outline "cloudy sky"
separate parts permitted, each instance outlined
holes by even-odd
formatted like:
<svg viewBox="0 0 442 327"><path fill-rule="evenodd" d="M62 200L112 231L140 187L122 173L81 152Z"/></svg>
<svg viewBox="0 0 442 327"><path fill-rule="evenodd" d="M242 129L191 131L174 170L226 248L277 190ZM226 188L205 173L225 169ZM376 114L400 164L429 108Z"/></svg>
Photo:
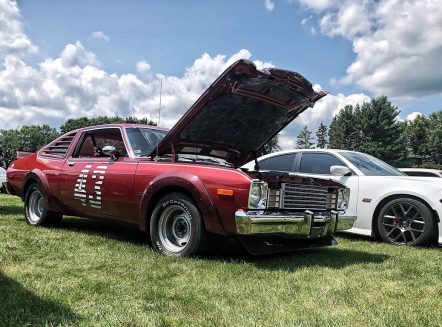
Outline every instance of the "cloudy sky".
<svg viewBox="0 0 442 327"><path fill-rule="evenodd" d="M0 0L0 129L13 128L27 124L47 123L57 128L67 118L83 116L112 115L146 117L156 121L158 116L159 80L163 79L163 105L161 126L171 127L217 76L230 64L241 57L253 60L259 67L274 66L299 72L330 94L302 115L285 130L282 136L283 147L293 146L298 130L307 122L313 130L321 121L328 123L341 106L361 102L378 95L387 95L401 111L400 118L405 119L442 109L442 5L440 0L405 1L401 0L258 0L198 1L113 1L105 0L83 1L20 1Z"/></svg>

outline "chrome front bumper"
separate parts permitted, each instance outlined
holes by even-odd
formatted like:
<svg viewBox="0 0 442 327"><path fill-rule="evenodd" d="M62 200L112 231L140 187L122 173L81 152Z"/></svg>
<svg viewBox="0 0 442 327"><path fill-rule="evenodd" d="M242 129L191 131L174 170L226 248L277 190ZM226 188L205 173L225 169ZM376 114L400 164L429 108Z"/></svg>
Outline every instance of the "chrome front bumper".
<svg viewBox="0 0 442 327"><path fill-rule="evenodd" d="M288 213L276 213L260 211L244 211L238 210L235 214L236 227L238 234L245 235L268 234L285 234L297 238L303 238L308 239L331 235L337 231L347 230L351 228L356 220L356 216L346 212L339 213L335 211L319 213L314 213L308 210L301 212L286 214Z"/></svg>

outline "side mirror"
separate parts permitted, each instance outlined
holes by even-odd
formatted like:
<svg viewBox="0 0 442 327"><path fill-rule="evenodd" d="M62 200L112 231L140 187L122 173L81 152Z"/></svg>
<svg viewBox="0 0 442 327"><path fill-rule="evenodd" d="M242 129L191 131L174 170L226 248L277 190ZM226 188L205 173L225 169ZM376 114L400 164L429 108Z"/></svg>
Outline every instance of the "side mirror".
<svg viewBox="0 0 442 327"><path fill-rule="evenodd" d="M110 156L112 160L117 160L118 156L118 152L114 146L108 145L102 148L102 153L107 156Z"/></svg>
<svg viewBox="0 0 442 327"><path fill-rule="evenodd" d="M337 165L332 165L330 168L330 173L334 175L341 176L349 176L352 174L349 168L345 166Z"/></svg>

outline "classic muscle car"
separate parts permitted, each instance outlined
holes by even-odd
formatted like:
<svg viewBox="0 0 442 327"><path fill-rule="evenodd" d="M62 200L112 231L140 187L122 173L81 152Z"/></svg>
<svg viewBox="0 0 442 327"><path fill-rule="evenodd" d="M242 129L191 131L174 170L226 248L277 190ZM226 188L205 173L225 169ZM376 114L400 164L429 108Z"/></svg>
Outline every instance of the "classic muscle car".
<svg viewBox="0 0 442 327"><path fill-rule="evenodd" d="M259 71L252 62L240 60L227 69L196 102L170 131L151 126L125 124L88 127L69 132L35 153L13 162L7 172L9 190L24 200L26 221L34 226L58 223L64 214L118 221L134 225L149 234L153 249L169 255L191 255L204 249L212 234L236 236L251 254L287 251L295 248L336 244L332 233L352 227L355 217L350 215L338 216L338 195L349 191L341 183L326 179L294 176L286 173L258 172L249 173L238 168L252 158L265 143L301 113L327 94L314 91L310 83L299 74L279 69Z"/></svg>

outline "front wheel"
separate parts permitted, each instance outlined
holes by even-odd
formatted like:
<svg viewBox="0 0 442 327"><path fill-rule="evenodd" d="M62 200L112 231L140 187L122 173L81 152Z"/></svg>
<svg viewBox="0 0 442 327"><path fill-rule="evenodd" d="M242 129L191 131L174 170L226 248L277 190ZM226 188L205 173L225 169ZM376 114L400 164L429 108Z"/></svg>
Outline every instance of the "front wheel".
<svg viewBox="0 0 442 327"><path fill-rule="evenodd" d="M170 193L159 200L154 209L150 221L150 236L152 244L155 250L167 255L184 256L189 256L197 253L204 249L205 232L200 213L190 198L183 194L179 193Z"/></svg>
<svg viewBox="0 0 442 327"><path fill-rule="evenodd" d="M25 196L25 217L28 224L35 226L43 226L55 225L59 223L62 219L63 215L59 213L48 211L45 205L46 202L44 193L41 186L37 183L33 183L28 189Z"/></svg>
<svg viewBox="0 0 442 327"><path fill-rule="evenodd" d="M425 204L418 200L404 197L395 199L384 205L380 212L378 219L378 230L382 239L386 242L398 245L408 245L410 246L427 244L433 241L436 233L436 227L431 210Z"/></svg>

